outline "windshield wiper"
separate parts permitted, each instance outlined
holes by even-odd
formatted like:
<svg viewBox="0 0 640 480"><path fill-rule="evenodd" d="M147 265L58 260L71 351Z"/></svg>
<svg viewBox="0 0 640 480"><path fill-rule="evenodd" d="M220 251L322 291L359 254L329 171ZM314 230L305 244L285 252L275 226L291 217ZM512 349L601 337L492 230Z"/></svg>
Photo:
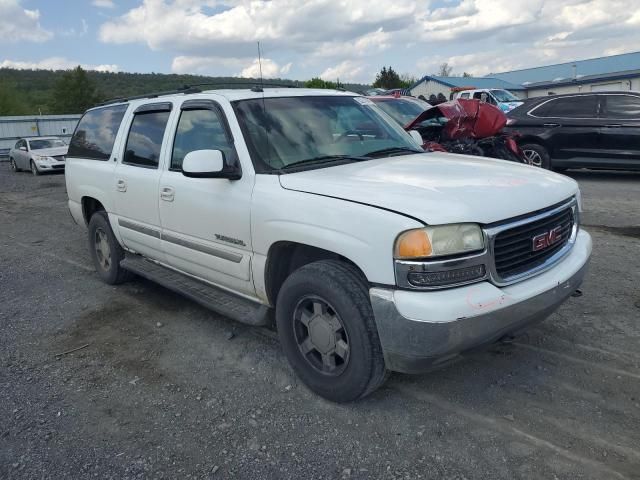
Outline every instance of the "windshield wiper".
<svg viewBox="0 0 640 480"><path fill-rule="evenodd" d="M366 161L372 159L367 156L362 157L347 155L324 155L308 159L294 162L285 166L280 168L281 171L290 169L298 167L303 167L309 165L316 165L328 163L347 161L357 162L358 161Z"/></svg>
<svg viewBox="0 0 640 480"><path fill-rule="evenodd" d="M366 157L373 158L378 158L384 156L392 156L393 154L412 153L424 153L424 151L422 150L413 149L408 147L390 147L382 149L373 151L365 154Z"/></svg>

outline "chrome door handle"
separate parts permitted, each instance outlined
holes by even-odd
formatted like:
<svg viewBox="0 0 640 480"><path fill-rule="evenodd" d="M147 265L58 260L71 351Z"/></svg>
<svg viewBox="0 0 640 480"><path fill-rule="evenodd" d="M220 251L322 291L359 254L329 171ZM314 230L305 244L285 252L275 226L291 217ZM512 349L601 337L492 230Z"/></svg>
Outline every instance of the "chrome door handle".
<svg viewBox="0 0 640 480"><path fill-rule="evenodd" d="M544 126L543 127L549 128L553 128L561 126L559 125L561 124L553 123L546 123L542 125Z"/></svg>
<svg viewBox="0 0 640 480"><path fill-rule="evenodd" d="M165 201L171 202L173 201L175 196L175 192L173 188L171 187L161 187L160 196L161 199Z"/></svg>
<svg viewBox="0 0 640 480"><path fill-rule="evenodd" d="M605 128L621 128L622 125L620 124L607 124L609 125L604 125Z"/></svg>
<svg viewBox="0 0 640 480"><path fill-rule="evenodd" d="M120 180L117 181L116 187L118 191L122 192L126 192L127 188L126 182L125 181L120 179Z"/></svg>

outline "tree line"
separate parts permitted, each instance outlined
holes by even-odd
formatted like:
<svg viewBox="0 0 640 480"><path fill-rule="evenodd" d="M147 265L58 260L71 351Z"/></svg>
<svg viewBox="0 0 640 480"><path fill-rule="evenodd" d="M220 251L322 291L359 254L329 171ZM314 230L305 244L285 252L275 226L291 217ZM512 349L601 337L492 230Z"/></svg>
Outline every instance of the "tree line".
<svg viewBox="0 0 640 480"><path fill-rule="evenodd" d="M109 72L86 71L79 66L72 70L64 71L0 69L0 116L17 115L82 113L86 109L109 99L123 98L150 93L174 90L187 85L223 85L230 88L246 88L251 85L258 84L261 80L233 77L218 77L174 74ZM340 88L351 91L362 92L368 89L369 85L328 81L316 77L304 82L284 79L270 79L264 82L290 86L333 89ZM399 74L390 66L384 66L376 76L373 87L385 89L408 88L416 82L416 78L407 74ZM452 76L452 69L447 63L443 63L437 75L444 76ZM462 76L471 76L465 72Z"/></svg>

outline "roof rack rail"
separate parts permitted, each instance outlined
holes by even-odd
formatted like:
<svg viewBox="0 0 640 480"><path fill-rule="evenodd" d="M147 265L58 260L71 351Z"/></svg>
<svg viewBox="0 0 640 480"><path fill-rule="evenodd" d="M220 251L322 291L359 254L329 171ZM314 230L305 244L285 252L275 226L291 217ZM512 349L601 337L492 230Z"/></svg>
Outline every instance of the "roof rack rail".
<svg viewBox="0 0 640 480"><path fill-rule="evenodd" d="M117 103L122 103L137 99L154 98L167 95L183 93L184 94L196 93L200 93L202 91L200 89L194 86L184 85L184 86L174 90L164 91L138 95L126 97L120 97L112 99L99 103L98 106L104 106Z"/></svg>
<svg viewBox="0 0 640 480"><path fill-rule="evenodd" d="M154 98L167 95L183 93L184 94L199 93L202 91L199 87L207 86L220 88L238 86L252 86L251 90L257 92L261 92L263 87L299 88L301 86L294 84L268 83L264 84L256 82L213 82L211 83L202 83L183 86L174 90L151 93L132 96L114 98L100 103L96 106L104 106L117 103L124 103L132 100L150 98Z"/></svg>
<svg viewBox="0 0 640 480"><path fill-rule="evenodd" d="M220 87L225 88L223 87L245 86L251 86L251 90L256 91L262 91L262 87L269 87L292 88L300 88L300 86L296 84L270 83L263 83L259 81L253 82L221 82L201 83L189 85L192 87L204 87L202 86Z"/></svg>

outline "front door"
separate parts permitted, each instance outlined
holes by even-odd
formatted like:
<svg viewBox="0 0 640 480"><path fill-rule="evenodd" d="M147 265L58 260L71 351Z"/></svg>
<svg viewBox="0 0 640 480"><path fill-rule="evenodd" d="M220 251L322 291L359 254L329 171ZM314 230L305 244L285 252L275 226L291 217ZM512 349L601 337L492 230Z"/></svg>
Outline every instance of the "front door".
<svg viewBox="0 0 640 480"><path fill-rule="evenodd" d="M598 119L599 99L598 95L577 95L553 99L543 104L532 111L532 115L538 118L544 129L544 137L550 146L550 152L552 159L563 160L597 158L601 156L600 147L599 128L600 120Z"/></svg>
<svg viewBox="0 0 640 480"><path fill-rule="evenodd" d="M619 168L640 168L640 96L625 94L608 94L602 95L604 99L601 117L602 124L601 133L603 156L607 158L606 163L612 167Z"/></svg>
<svg viewBox="0 0 640 480"><path fill-rule="evenodd" d="M158 191L163 140L172 105L168 102L141 106L136 109L130 122L129 132L122 148L119 162L115 170L113 189L115 198L115 212L117 219L117 227L125 247L158 261L164 261L160 238L161 234L158 207L159 200Z"/></svg>
<svg viewBox="0 0 640 480"><path fill-rule="evenodd" d="M182 271L196 276L221 286L244 292L249 295L255 295L250 269L251 255L250 207L254 176L245 171L239 180L212 178L192 178L184 176L181 169L185 154L197 150L222 150L226 163L238 162L238 156L224 112L217 102L209 100L188 100L182 103L171 151L169 164L162 174L159 187L160 203L159 209L162 228L162 242L168 264Z"/></svg>

